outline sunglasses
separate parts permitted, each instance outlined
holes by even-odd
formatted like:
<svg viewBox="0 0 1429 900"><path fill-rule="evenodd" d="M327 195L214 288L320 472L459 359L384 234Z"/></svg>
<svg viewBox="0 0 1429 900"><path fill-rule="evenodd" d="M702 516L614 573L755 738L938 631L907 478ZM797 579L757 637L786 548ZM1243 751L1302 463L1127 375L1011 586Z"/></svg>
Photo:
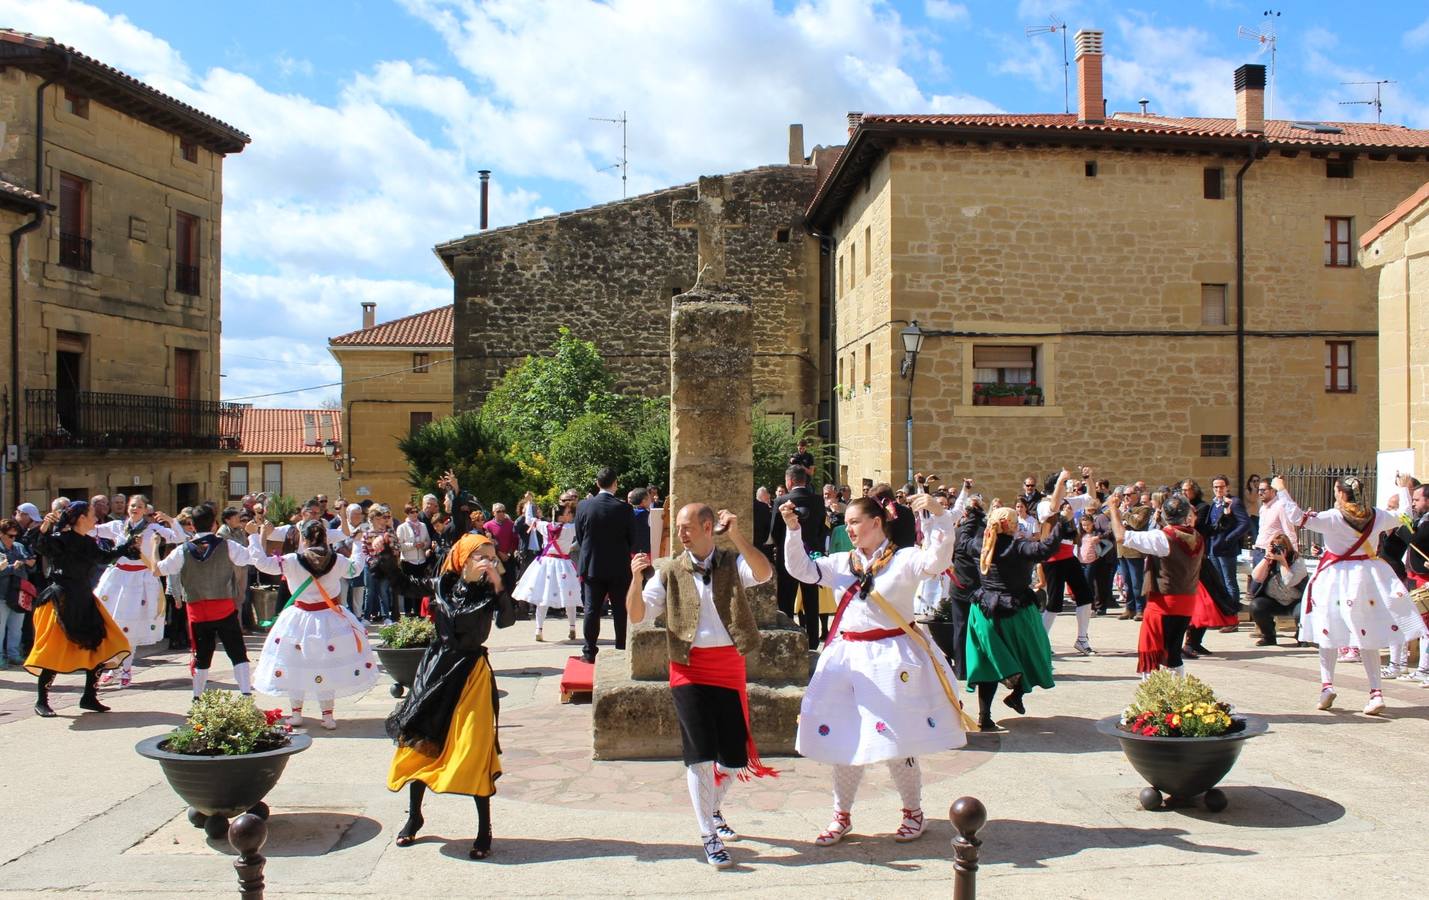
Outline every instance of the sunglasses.
<svg viewBox="0 0 1429 900"><path fill-rule="evenodd" d="M1024 484L1024 487L1029 488L1034 488L1035 484L1030 482Z"/></svg>

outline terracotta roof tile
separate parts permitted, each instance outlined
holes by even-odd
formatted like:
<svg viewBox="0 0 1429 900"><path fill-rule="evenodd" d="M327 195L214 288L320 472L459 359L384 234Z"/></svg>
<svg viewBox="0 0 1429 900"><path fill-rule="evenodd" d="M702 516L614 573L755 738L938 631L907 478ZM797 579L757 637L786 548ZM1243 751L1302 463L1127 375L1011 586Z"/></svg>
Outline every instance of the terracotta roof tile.
<svg viewBox="0 0 1429 900"><path fill-rule="evenodd" d="M330 346L346 347L359 346L412 346L451 347L453 343L453 305L448 305L330 338Z"/></svg>
<svg viewBox="0 0 1429 900"><path fill-rule="evenodd" d="M0 178L0 194L26 202L28 205L45 204L44 198L24 187Z"/></svg>
<svg viewBox="0 0 1429 900"><path fill-rule="evenodd" d="M1414 193L1401 202L1360 237L1358 245L1362 248L1367 247L1395 225L1429 199L1429 181Z"/></svg>
<svg viewBox="0 0 1429 900"><path fill-rule="evenodd" d="M239 439L240 452L247 454L323 454L323 441L330 438L342 442L341 411L324 409L315 410L259 408L247 407L242 412Z"/></svg>

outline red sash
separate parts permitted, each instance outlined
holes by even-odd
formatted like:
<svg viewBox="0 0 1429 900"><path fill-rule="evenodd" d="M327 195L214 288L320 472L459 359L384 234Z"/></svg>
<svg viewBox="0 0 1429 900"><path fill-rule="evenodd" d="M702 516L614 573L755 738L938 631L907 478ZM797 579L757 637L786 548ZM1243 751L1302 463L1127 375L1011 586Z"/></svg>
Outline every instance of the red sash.
<svg viewBox="0 0 1429 900"><path fill-rule="evenodd" d="M118 569L128 572L143 571L147 571L149 567L141 563L124 562L120 562L115 564Z"/></svg>
<svg viewBox="0 0 1429 900"><path fill-rule="evenodd" d="M747 736L746 744L747 764L736 776L746 782L752 777L777 777L779 772L761 762L749 718L745 659L733 645L715 647L691 647L688 665L671 660L669 679L671 688L687 685L704 685L724 688L738 692L743 712ZM728 777L717 770L716 783Z"/></svg>
<svg viewBox="0 0 1429 900"><path fill-rule="evenodd" d="M876 641L900 636L905 633L900 627L891 629L880 629L858 632L842 632L841 639L851 641Z"/></svg>
<svg viewBox="0 0 1429 900"><path fill-rule="evenodd" d="M1318 577L1326 568L1342 561L1366 560L1374 557L1368 554L1357 553L1367 542L1373 530L1376 516L1372 516L1370 520L1359 534L1355 542L1342 555L1326 551L1321 557L1315 573L1308 583L1304 597L1304 607L1302 615L1310 612L1313 607L1313 586Z"/></svg>
<svg viewBox="0 0 1429 900"><path fill-rule="evenodd" d="M191 652L189 664L190 675L194 675L196 668L196 643L194 639L193 626L196 622L208 622L221 620L237 611L233 598L204 598L185 602L187 615L186 624L190 642Z"/></svg>

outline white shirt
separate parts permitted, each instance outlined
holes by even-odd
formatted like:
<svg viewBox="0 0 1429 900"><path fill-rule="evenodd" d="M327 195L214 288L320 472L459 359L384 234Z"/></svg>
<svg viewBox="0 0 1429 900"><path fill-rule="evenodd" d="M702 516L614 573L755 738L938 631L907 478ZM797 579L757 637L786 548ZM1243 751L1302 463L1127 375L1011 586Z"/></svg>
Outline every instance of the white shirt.
<svg viewBox="0 0 1429 900"><path fill-rule="evenodd" d="M1138 531L1126 530L1125 538L1122 542L1123 546L1140 552L1144 554L1163 558L1168 556L1170 552L1169 540L1164 531L1157 529L1146 531Z"/></svg>
<svg viewBox="0 0 1429 900"><path fill-rule="evenodd" d="M693 579L700 602L699 616L692 647L715 647L732 645L732 641L714 605L712 583L707 585L697 572ZM646 618L652 619L665 611L667 592L660 570L656 569L655 575L649 579L642 592ZM761 583L741 554L736 562L741 584L745 589ZM713 552L703 560L695 560L688 550L684 552L697 567L704 567L710 562Z"/></svg>
<svg viewBox="0 0 1429 900"><path fill-rule="evenodd" d="M362 571L366 560L361 543L356 544L351 557L338 553L334 567L321 576L311 576L321 589L310 585L304 586L311 574L301 564L296 553L269 556L265 553L260 535L255 534L250 537L251 564L260 571L272 575L281 575L286 578L291 589L299 591L291 596L293 600L314 603L321 601L323 592L329 597L341 598L341 580L356 578Z"/></svg>
<svg viewBox="0 0 1429 900"><path fill-rule="evenodd" d="M176 575L182 568L187 556L183 551L185 547L181 544L159 563L157 567L161 575L170 576ZM236 566L247 566L252 564L252 551L243 545L231 540L225 540L229 559ZM212 533L204 532L195 535L191 540L196 540Z"/></svg>
<svg viewBox="0 0 1429 900"><path fill-rule="evenodd" d="M870 598L861 601L856 592L840 622L840 632L855 632L898 628L914 619L916 593L923 580L937 575L950 565L955 548L953 515L951 511L923 520L926 546L900 549L874 578L873 587L894 609L902 621L891 621ZM852 571L851 560L856 557L865 572L887 545L887 540L869 557L857 549L811 560L804 549L799 529L790 529L786 534L784 558L787 572L798 581L831 586L836 603L841 603L845 592L858 581Z"/></svg>
<svg viewBox="0 0 1429 900"><path fill-rule="evenodd" d="M1090 504L1093 498L1091 494L1064 496L1064 501L1070 506L1074 515L1080 512ZM1036 514L1038 522L1046 522L1060 511L1052 509L1050 497L1039 501Z"/></svg>
<svg viewBox="0 0 1429 900"><path fill-rule="evenodd" d="M128 520L115 520L96 525L90 534L96 538L105 538L117 544L125 540L127 536L129 525ZM186 536L167 527L157 522L150 522L143 531L139 539L141 544L146 543L150 534L156 534L171 543L178 543L187 540Z"/></svg>
<svg viewBox="0 0 1429 900"><path fill-rule="evenodd" d="M423 563L427 559L426 550L432 545L425 524L418 520L415 524L405 520L396 529L397 536L400 542L401 558L404 562L415 564Z"/></svg>

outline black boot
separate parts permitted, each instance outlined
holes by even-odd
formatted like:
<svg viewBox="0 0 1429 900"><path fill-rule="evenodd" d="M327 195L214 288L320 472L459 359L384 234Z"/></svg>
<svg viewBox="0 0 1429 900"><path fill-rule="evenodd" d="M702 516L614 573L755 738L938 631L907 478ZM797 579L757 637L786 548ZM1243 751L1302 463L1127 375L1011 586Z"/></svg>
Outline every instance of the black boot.
<svg viewBox="0 0 1429 900"><path fill-rule="evenodd" d="M1026 710L1022 700L1026 693L1019 688L1015 689L1004 698L1004 704L1021 715L1026 715Z"/></svg>
<svg viewBox="0 0 1429 900"><path fill-rule="evenodd" d="M86 672L85 688L79 704L80 708L87 711L100 712L109 712L111 708L100 702L97 697L97 689L99 673L99 668Z"/></svg>
<svg viewBox="0 0 1429 900"><path fill-rule="evenodd" d="M490 855L492 846L491 805L491 797L475 796L475 800L478 816L478 834L469 853L470 858L476 860L486 859Z"/></svg>
<svg viewBox="0 0 1429 900"><path fill-rule="evenodd" d="M42 671L37 680L37 699L34 709L37 716L44 717L56 717L55 713L48 703L48 697L49 689L56 676L56 672L47 669Z"/></svg>
<svg viewBox="0 0 1429 900"><path fill-rule="evenodd" d="M406 847L415 842L416 836L424 824L424 818L422 814L422 806L426 785L419 781L412 781L409 786L409 815L407 821L397 835L395 841L397 847Z"/></svg>

